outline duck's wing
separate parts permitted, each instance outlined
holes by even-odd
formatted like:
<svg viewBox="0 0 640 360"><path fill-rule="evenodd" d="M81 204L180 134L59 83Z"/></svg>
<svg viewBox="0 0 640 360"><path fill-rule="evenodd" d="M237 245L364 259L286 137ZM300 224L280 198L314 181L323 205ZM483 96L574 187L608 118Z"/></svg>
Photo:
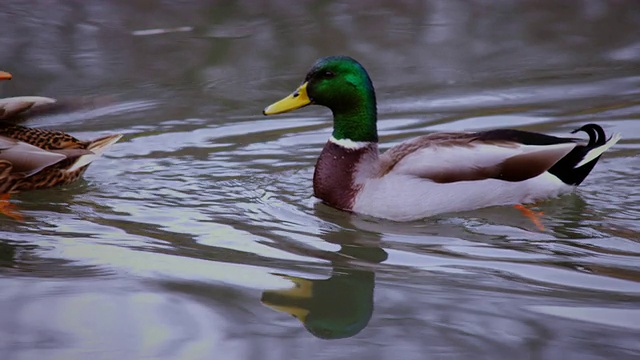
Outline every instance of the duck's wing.
<svg viewBox="0 0 640 360"><path fill-rule="evenodd" d="M391 148L381 155L380 177L390 173L409 175L427 179L439 183L448 183L460 181L472 181L488 179L496 179L515 182L525 180L544 173L576 147L578 139L557 137L524 131L506 129L472 133L440 133L421 136L400 144Z"/></svg>
<svg viewBox="0 0 640 360"><path fill-rule="evenodd" d="M57 163L68 158L74 158L79 157L85 154L92 154L90 150L79 149L57 150L51 151L42 149L22 141L3 136L0 136L0 162L11 165L11 175L29 176L49 166Z"/></svg>

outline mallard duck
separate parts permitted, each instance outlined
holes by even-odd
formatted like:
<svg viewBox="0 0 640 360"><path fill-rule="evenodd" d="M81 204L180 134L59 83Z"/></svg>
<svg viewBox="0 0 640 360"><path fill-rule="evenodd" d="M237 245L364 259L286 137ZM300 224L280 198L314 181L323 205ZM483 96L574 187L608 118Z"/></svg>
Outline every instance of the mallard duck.
<svg viewBox="0 0 640 360"><path fill-rule="evenodd" d="M121 138L120 134L111 135L88 141L81 141L68 134L58 131L53 131L26 127L0 121L0 195L0 211L6 215L16 218L20 217L8 202L8 195L22 191L46 188L67 184L76 181L84 172L90 163ZM11 79L11 74L4 72L0 72L0 80L6 80ZM6 102L11 107L12 102Z"/></svg>
<svg viewBox="0 0 640 360"><path fill-rule="evenodd" d="M502 129L478 132L435 133L417 137L394 146L381 154L378 149L377 115L375 91L371 79L362 65L352 58L345 56L333 56L319 59L308 72L302 84L290 95L264 109L264 115L280 114L312 104L328 107L333 112L333 132L318 158L313 178L314 195L328 205L346 211L398 221L410 221L444 213L467 211L491 206L528 204L570 192L584 180L603 153L621 139L618 133L607 139L600 125L588 124L572 132L584 131L590 137L587 143L579 139L558 137L520 130Z"/></svg>

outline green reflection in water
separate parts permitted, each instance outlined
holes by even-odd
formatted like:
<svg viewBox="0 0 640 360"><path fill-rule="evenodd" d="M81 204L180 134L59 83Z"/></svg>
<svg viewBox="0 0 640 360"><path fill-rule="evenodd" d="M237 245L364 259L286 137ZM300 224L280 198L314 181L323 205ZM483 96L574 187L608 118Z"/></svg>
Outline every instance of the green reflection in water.
<svg viewBox="0 0 640 360"><path fill-rule="evenodd" d="M331 278L320 280L277 274L294 283L294 287L289 289L263 291L261 302L275 310L290 314L298 319L310 333L317 337L325 339L338 339L354 336L367 326L373 311L373 295L375 284L375 274L373 270L339 264L334 261ZM347 257L372 263L379 263L387 259L387 253L379 247L352 245L342 245L338 253Z"/></svg>
<svg viewBox="0 0 640 360"><path fill-rule="evenodd" d="M12 246L1 241L0 242L0 267L12 267L13 265L14 258L15 254L15 248Z"/></svg>

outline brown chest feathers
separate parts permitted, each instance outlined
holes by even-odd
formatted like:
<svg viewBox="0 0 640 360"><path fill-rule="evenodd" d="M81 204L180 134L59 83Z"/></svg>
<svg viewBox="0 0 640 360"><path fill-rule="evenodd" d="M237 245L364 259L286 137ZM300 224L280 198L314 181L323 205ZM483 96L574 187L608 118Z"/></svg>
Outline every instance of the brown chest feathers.
<svg viewBox="0 0 640 360"><path fill-rule="evenodd" d="M350 211L353 207L356 195L362 186L356 182L356 176L362 159L371 153L372 150L378 152L374 145L358 149L349 149L341 146L329 141L325 145L316 164L313 181L314 196L320 199L327 204L338 209Z"/></svg>

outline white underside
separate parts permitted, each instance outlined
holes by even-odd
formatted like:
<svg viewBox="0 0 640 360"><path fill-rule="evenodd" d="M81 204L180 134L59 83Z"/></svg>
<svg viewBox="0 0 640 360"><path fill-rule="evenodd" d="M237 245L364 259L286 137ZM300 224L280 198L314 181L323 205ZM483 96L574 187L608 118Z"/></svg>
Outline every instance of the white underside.
<svg viewBox="0 0 640 360"><path fill-rule="evenodd" d="M443 213L473 210L489 206L525 204L571 192L575 187L565 184L551 173L546 172L538 176L521 182L509 182L493 179L489 179L478 181L463 181L451 183L437 183L413 176L404 174L389 174L384 177L367 181L357 196L352 210L357 213L398 221L409 221L424 218Z"/></svg>

